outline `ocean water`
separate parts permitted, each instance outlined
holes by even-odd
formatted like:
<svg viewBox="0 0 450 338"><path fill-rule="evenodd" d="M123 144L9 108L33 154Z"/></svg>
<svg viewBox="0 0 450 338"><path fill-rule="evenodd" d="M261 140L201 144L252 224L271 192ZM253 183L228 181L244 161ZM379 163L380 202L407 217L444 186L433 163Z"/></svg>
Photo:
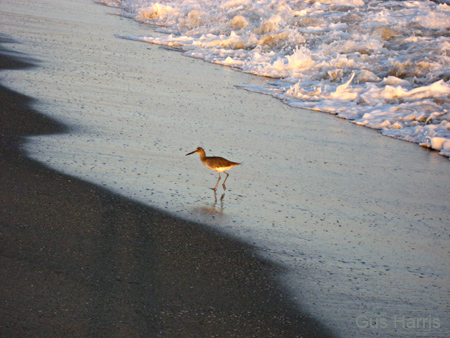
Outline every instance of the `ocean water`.
<svg viewBox="0 0 450 338"><path fill-rule="evenodd" d="M317 0L306 1L290 0L240 0L218 1L209 0L187 1L103 0L105 4L122 8L125 16L160 27L157 31L168 33L164 36L137 36L117 33L119 37L138 40L180 49L187 55L256 75L275 78L265 86L241 85L246 89L274 96L292 106L327 112L349 120L356 124L379 130L385 135L429 147L446 156L450 156L450 6L444 1Z"/></svg>
<svg viewBox="0 0 450 338"><path fill-rule="evenodd" d="M241 177L236 179L238 169L233 169L229 183L234 182L243 189L225 199L225 208L218 192L213 203L205 205L200 190L189 186L189 198L170 195L172 206L168 208L183 216L209 224L256 245L260 253L288 268L282 278L302 307L343 337L383 336L387 337L446 336L450 331L444 320L448 313L449 271L448 215L449 200L445 190L439 192L433 187L449 177L439 175L420 183L420 168L410 180L402 178L405 189L386 179L386 171L400 169L382 161L391 155L402 162L402 155L387 151L373 156L373 170L365 173L380 179L368 182L360 178L350 158L328 159L349 167L351 182L338 171L327 167L326 172L315 172L314 163L327 163L327 159L298 156L298 138L307 123L299 111L299 116L259 116L257 111L249 118L259 122L254 127L266 136L257 141L259 134L244 138L246 122L226 125L234 131L223 133L241 140L246 146L258 141L262 147L247 147L256 151L253 158L245 157ZM335 114L358 125L380 130L381 134L415 143L438 151L442 155L450 157L450 6L444 2L356 0L279 1L275 0L183 1L106 0L101 2L121 9L121 16L154 26L154 30L145 35L116 31L116 38L135 40L172 48L187 56L269 79L262 84L234 83L238 88L275 97L290 106ZM339 127L319 125L316 133L326 134ZM426 204L428 193L442 200ZM308 177L309 182L296 182L299 176ZM229 159L239 161L240 153L235 150L236 157ZM423 214L422 202L430 209ZM203 140L212 139L214 135L204 135ZM361 144L355 151L366 151ZM177 183L171 191L180 191ZM305 161L313 165L306 170Z"/></svg>
<svg viewBox="0 0 450 338"><path fill-rule="evenodd" d="M445 154L448 98L445 74L446 49L437 52L436 41L445 47L447 6L433 2L347 2L193 1L152 3L144 1L107 1L112 8L98 5L89 0L71 0L20 2L9 0L0 3L0 16L5 32L20 41L14 49L39 60L39 67L24 71L2 72L2 83L39 100L36 109L70 126L68 134L29 136L24 147L30 157L50 167L186 219L198 221L253 245L257 253L285 267L279 278L299 307L342 337L450 337L448 318L450 311L450 199L450 169L447 158L408 142L401 142L329 115L293 107L340 109L334 113L359 115L353 120L374 123L383 116L372 110L362 113L356 108L385 110L382 133L395 132L412 135ZM218 176L202 166L197 155L184 156L201 145L209 155L222 156L243 164L231 170L226 190L211 191ZM426 72L411 59L417 52L433 66ZM396 51L394 42L402 38L418 40L406 43ZM383 75L391 62L399 68L393 73ZM183 51L160 48L156 43ZM398 117L408 108L408 118ZM340 46L348 46L348 52L339 51ZM10 9L19 16L5 15ZM289 105L276 101L273 95Z"/></svg>

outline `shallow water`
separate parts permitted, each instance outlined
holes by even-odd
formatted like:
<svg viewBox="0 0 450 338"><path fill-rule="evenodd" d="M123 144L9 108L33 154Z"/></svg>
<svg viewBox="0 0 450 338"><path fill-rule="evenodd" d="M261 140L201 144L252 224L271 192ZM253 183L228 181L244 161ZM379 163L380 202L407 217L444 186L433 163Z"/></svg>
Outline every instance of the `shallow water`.
<svg viewBox="0 0 450 338"><path fill-rule="evenodd" d="M300 306L344 337L364 337L375 335L386 337L447 336L450 330L445 320L449 311L449 233L450 215L448 194L450 169L446 158L412 144L387 138L372 130L353 125L329 115L290 107L270 97L238 89L236 85L265 87L268 80L203 62L155 46L114 38L116 32L129 32L134 35L159 35L151 28L108 13L115 10L85 2L63 1L50 15L44 7L21 5L22 16L1 16L9 32L21 41L15 48L42 61L40 67L33 70L2 73L4 83L31 96L40 98L39 110L73 127L69 134L29 137L26 149L30 156L58 170L95 183L141 202L164 209L181 217L200 221L255 245L259 253L287 267L286 275L280 276ZM211 191L218 176L202 166L197 155L184 156L198 146L203 146L208 155L222 156L244 164L231 170L226 190ZM428 326L415 320L415 327L403 327L402 316L406 319L430 318ZM2 10L18 5L11 1L0 4ZM364 327L368 317L379 327Z"/></svg>
<svg viewBox="0 0 450 338"><path fill-rule="evenodd" d="M124 16L159 26L159 31L167 33L163 36L153 34L142 36L118 32L117 36L178 48L187 55L234 68L253 74L281 79L262 86L243 85L246 89L275 96L293 107L300 107L328 112L350 120L356 124L379 130L385 135L419 144L439 151L441 155L450 156L450 73L449 69L450 61L450 6L444 1L321 0L314 1L278 0L181 1L103 0L104 3L122 8Z"/></svg>

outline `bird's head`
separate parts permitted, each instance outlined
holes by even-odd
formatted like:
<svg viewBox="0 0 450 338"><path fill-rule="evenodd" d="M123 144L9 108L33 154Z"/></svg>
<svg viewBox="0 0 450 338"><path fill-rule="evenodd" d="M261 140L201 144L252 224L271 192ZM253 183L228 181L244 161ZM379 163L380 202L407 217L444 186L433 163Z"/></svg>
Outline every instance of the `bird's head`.
<svg viewBox="0 0 450 338"><path fill-rule="evenodd" d="M204 152L203 148L199 147L197 149L185 155L187 156L195 153L199 153Z"/></svg>

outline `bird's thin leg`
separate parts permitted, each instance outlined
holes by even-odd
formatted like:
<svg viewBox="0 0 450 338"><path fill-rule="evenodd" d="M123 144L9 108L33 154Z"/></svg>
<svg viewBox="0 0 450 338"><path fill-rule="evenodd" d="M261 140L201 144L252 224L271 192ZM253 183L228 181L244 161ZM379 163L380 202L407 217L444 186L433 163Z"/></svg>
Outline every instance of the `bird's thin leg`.
<svg viewBox="0 0 450 338"><path fill-rule="evenodd" d="M229 175L227 172L224 172L227 176L224 181L223 183L223 187L225 191L226 189L225 183Z"/></svg>
<svg viewBox="0 0 450 338"><path fill-rule="evenodd" d="M219 172L219 177L217 182L214 188L212 189L215 190L216 190L219 182L221 180L221 176Z"/></svg>

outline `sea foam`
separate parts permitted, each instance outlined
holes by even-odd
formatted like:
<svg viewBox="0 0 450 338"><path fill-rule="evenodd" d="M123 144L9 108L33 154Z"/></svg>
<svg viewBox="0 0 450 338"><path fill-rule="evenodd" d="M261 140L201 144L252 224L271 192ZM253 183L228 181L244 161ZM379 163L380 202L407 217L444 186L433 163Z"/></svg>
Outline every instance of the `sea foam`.
<svg viewBox="0 0 450 338"><path fill-rule="evenodd" d="M450 142L449 116L450 106L450 38L447 31L450 26L450 6L444 1L319 0L315 1L239 0L217 1L207 0L187 1L103 0L105 4L123 8L125 16L157 26L164 35L138 36L121 34L116 36L181 49L186 55L257 75L278 79L265 86L239 86L245 89L274 96L292 106L332 113L360 125L381 130L382 134L439 150L442 155L450 156L446 146L440 146ZM433 139L444 139L437 147Z"/></svg>

